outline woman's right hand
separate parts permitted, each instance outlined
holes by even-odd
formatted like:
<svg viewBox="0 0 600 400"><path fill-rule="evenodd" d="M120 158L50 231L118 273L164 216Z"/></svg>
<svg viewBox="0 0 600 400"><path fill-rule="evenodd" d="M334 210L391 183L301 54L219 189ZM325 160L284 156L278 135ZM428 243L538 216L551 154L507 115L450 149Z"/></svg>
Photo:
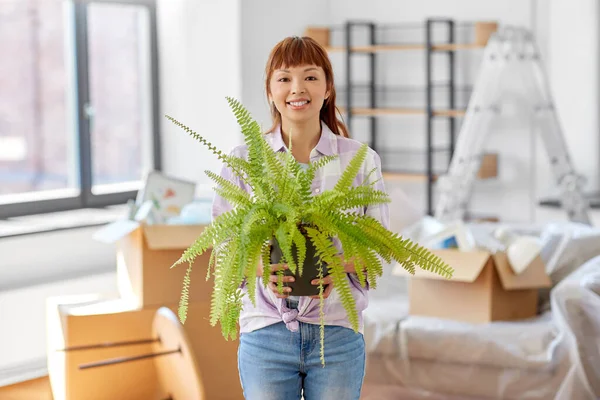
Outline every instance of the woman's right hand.
<svg viewBox="0 0 600 400"><path fill-rule="evenodd" d="M277 298L287 298L291 293L292 288L286 287L283 288L283 293L280 294L277 285L279 278L276 272L280 270L288 269L288 266L284 264L271 264L271 274L269 278L268 288L274 293ZM257 268L257 276L262 277L264 269L261 259ZM282 279L283 283L294 282L294 277L290 276L283 276Z"/></svg>

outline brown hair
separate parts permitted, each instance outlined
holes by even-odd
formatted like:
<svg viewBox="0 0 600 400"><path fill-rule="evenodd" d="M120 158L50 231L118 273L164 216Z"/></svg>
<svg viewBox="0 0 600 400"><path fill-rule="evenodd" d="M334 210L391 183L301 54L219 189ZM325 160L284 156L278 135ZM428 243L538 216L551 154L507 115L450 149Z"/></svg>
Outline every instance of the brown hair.
<svg viewBox="0 0 600 400"><path fill-rule="evenodd" d="M335 104L336 96L334 82L333 69L327 54L326 50L313 39L309 37L301 37L293 36L284 39L275 45L271 52L266 65L266 77L265 84L267 96L271 95L269 85L273 72L283 66L290 67L294 67L302 65L315 65L324 69L326 79L327 89L330 94L324 103L320 111L320 118L334 133L345 137L349 137L348 131L344 123L337 118L336 111L338 111ZM270 104L273 126L267 131L272 133L281 122L281 116L274 104Z"/></svg>

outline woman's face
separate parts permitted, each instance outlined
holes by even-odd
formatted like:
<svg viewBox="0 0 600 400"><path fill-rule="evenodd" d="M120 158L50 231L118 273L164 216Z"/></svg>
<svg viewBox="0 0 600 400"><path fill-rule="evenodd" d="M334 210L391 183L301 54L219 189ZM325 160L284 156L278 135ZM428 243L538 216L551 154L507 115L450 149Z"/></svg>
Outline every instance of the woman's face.
<svg viewBox="0 0 600 400"><path fill-rule="evenodd" d="M319 120L320 111L324 102L329 95L327 91L327 83L323 69L314 65L302 65L304 66L288 67L283 66L279 69L275 70L271 77L269 85L270 89L270 101L274 102L275 106L282 116L282 122L300 123L304 123L314 119Z"/></svg>

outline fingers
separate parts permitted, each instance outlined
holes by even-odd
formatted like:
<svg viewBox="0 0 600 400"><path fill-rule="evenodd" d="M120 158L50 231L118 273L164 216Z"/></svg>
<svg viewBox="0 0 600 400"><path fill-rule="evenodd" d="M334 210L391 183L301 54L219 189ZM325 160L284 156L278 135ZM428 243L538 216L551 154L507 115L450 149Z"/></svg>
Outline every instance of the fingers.
<svg viewBox="0 0 600 400"><path fill-rule="evenodd" d="M322 281L324 286L323 297L324 299L328 298L332 291L334 286L333 283L333 279L331 275L327 275ZM313 285L319 285L319 279L315 279L310 283ZM309 296L313 299L320 299L319 295L314 295L316 296Z"/></svg>
<svg viewBox="0 0 600 400"><path fill-rule="evenodd" d="M276 272L280 270L285 270L289 269L289 268L287 264L271 264L270 267L271 272Z"/></svg>
<svg viewBox="0 0 600 400"><path fill-rule="evenodd" d="M324 287L323 295L323 299L327 299L330 295L334 287L332 283ZM314 295L316 296L310 296L311 299L320 299L319 295Z"/></svg>
<svg viewBox="0 0 600 400"><path fill-rule="evenodd" d="M331 275L324 277L323 280L322 279L323 285L327 285L333 283L333 279ZM318 285L319 283L319 279L313 279L311 282L312 285Z"/></svg>
<svg viewBox="0 0 600 400"><path fill-rule="evenodd" d="M278 298L288 298L292 289L288 287L284 287L282 292L284 293L280 294L276 283L272 282L269 282L268 287L275 295Z"/></svg>
<svg viewBox="0 0 600 400"><path fill-rule="evenodd" d="M293 276L282 276L281 278L282 282L286 283L290 282L294 282L295 280ZM273 274L269 276L269 281L277 283L278 282L280 278L278 275L274 274Z"/></svg>

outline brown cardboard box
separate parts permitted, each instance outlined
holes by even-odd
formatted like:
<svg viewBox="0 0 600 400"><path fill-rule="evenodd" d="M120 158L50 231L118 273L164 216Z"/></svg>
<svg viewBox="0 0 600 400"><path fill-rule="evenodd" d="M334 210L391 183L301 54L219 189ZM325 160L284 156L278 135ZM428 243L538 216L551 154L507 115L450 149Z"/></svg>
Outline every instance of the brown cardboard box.
<svg viewBox="0 0 600 400"><path fill-rule="evenodd" d="M102 300L95 296L70 296L49 299L47 303L47 339L48 369L54 400L92 400L126 398L132 400L164 399L168 397L159 386L152 358L92 369L79 370L81 364L119 357L135 356L152 353L152 343L64 352L59 350L75 346L88 346L93 344L132 341L151 338L152 324L158 305L137 309L133 304L122 299ZM223 337L219 326L211 327L208 320L211 305L206 302L190 303L187 322L184 327L197 361L207 398L218 400L234 400L243 398L237 367L237 341L226 341ZM177 312L177 304L168 304L169 308Z"/></svg>
<svg viewBox="0 0 600 400"><path fill-rule="evenodd" d="M492 34L498 30L498 23L494 22L475 22L475 34L474 43L480 45L485 46L489 40Z"/></svg>
<svg viewBox="0 0 600 400"><path fill-rule="evenodd" d="M550 286L551 282L545 271L544 263L538 256L523 273L517 276L513 273L505 253L492 254L486 251L463 252L456 250L432 250L437 255L455 270L452 280L448 280L438 275L417 268L416 274L409 279L409 313L413 315L429 316L475 323L483 323L502 320L506 321L528 318L536 315L538 299L538 289ZM410 275L398 267L394 272L399 275Z"/></svg>
<svg viewBox="0 0 600 400"><path fill-rule="evenodd" d="M117 241L117 274L119 291L122 298L135 300L138 307L157 306L178 302L181 296L184 278L188 265L182 264L172 269L170 268L205 229L204 225L142 225ZM191 276L190 302L210 301L212 290L212 280L206 281L206 269L209 263L210 251L208 251L195 261Z"/></svg>
<svg viewBox="0 0 600 400"><path fill-rule="evenodd" d="M325 27L310 26L305 29L304 35L313 39L322 46L326 48L330 45L330 33L329 28Z"/></svg>

